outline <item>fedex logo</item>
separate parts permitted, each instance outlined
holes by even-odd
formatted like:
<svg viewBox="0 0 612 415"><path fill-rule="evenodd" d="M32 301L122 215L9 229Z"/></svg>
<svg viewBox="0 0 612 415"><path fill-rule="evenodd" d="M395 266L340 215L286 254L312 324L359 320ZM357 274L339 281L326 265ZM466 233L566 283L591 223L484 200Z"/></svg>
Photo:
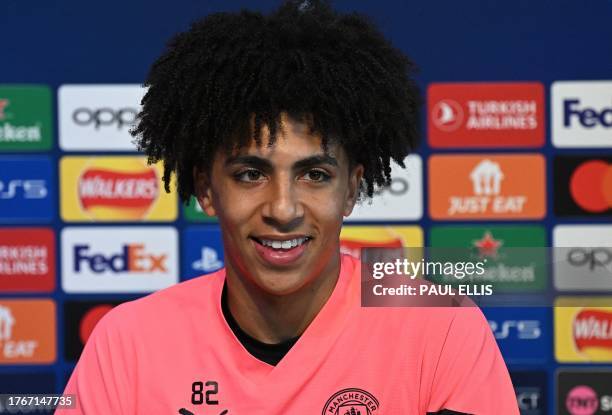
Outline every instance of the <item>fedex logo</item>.
<svg viewBox="0 0 612 415"><path fill-rule="evenodd" d="M87 265L88 269L95 273L102 273L107 271L116 273L125 272L133 272L137 273L148 272L167 272L166 262L167 258L167 254L161 254L157 255L149 253L145 250L144 244L127 244L122 247L120 252L114 255L92 254L89 245L76 245L74 248L74 268L75 272L81 272L82 266Z"/></svg>
<svg viewBox="0 0 612 415"><path fill-rule="evenodd" d="M506 320L499 322L493 320L489 320L489 324L493 332L496 339L505 339L514 336L519 339L537 339L541 337L542 333L539 320Z"/></svg>
<svg viewBox="0 0 612 415"><path fill-rule="evenodd" d="M62 268L62 289L69 293L146 293L165 288L178 282L179 273L178 266L178 233L174 227L147 227L135 226L133 227L68 227L63 230L61 236Z"/></svg>
<svg viewBox="0 0 612 415"><path fill-rule="evenodd" d="M552 141L555 146L564 148L595 147L612 147L612 81L562 81L554 82L551 89Z"/></svg>
<svg viewBox="0 0 612 415"><path fill-rule="evenodd" d="M592 128L600 125L606 127L612 127L612 105L599 109L583 105L578 97L574 99L567 99L563 101L563 123L564 127L572 127L572 121L575 121L586 128Z"/></svg>

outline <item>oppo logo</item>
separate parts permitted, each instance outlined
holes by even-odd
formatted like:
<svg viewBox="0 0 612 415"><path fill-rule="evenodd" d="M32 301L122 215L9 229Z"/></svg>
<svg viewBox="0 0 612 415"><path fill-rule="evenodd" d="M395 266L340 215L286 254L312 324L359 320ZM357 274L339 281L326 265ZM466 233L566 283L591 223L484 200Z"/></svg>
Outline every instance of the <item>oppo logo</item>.
<svg viewBox="0 0 612 415"><path fill-rule="evenodd" d="M48 193L45 180L25 180L13 179L15 180L5 181L0 180L0 199L14 199L20 191L23 195L23 198L28 199L44 199Z"/></svg>
<svg viewBox="0 0 612 415"><path fill-rule="evenodd" d="M604 248L596 248L592 249L584 248L574 248L567 253L567 260L571 265L578 266L582 266L587 265L590 270L593 270L598 267L606 267L612 263L612 250Z"/></svg>
<svg viewBox="0 0 612 415"><path fill-rule="evenodd" d="M408 192L410 187L408 181L402 178L392 178L390 185L381 188L377 188L373 194L377 196L383 194L388 193L394 196L400 196L404 195Z"/></svg>
<svg viewBox="0 0 612 415"><path fill-rule="evenodd" d="M100 129L101 127L116 126L119 131L125 126L131 126L136 120L138 112L136 109L132 108L113 109L108 107L96 109L82 107L75 110L72 115L72 119L77 125L84 126L89 126L93 125L96 130Z"/></svg>

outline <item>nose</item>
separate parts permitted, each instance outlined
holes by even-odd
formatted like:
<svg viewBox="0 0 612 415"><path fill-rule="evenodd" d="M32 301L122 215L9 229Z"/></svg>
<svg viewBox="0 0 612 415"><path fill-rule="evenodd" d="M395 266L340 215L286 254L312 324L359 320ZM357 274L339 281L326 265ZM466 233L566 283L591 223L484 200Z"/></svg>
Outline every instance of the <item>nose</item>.
<svg viewBox="0 0 612 415"><path fill-rule="evenodd" d="M300 200L299 194L294 182L289 178L284 179L276 179L269 187L269 191L263 211L264 220L271 225L277 227L281 231L289 230L301 223L304 215L304 208Z"/></svg>

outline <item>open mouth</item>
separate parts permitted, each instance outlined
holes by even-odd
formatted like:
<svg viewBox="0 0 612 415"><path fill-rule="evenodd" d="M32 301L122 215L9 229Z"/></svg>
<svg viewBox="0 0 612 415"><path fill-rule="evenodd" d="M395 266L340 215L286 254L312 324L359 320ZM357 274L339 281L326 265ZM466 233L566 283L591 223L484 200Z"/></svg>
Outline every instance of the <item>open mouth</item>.
<svg viewBox="0 0 612 415"><path fill-rule="evenodd" d="M302 256L312 239L311 237L303 236L284 240L270 239L251 237L256 251L262 260L270 265L277 266L284 266L293 264Z"/></svg>
<svg viewBox="0 0 612 415"><path fill-rule="evenodd" d="M290 250L302 245L312 239L311 237L303 237L291 239L283 240L278 240L264 239L252 237L253 240L262 246L276 250Z"/></svg>

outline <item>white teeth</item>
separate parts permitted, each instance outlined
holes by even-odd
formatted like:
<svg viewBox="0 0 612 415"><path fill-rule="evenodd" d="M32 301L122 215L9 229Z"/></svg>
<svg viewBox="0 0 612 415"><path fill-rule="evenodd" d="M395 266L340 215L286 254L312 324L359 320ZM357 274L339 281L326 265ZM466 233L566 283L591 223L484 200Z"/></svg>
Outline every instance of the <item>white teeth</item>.
<svg viewBox="0 0 612 415"><path fill-rule="evenodd" d="M295 239L282 241L274 240L270 240L260 239L263 245L272 247L274 249L290 249L302 244L308 239L306 238L297 238Z"/></svg>

